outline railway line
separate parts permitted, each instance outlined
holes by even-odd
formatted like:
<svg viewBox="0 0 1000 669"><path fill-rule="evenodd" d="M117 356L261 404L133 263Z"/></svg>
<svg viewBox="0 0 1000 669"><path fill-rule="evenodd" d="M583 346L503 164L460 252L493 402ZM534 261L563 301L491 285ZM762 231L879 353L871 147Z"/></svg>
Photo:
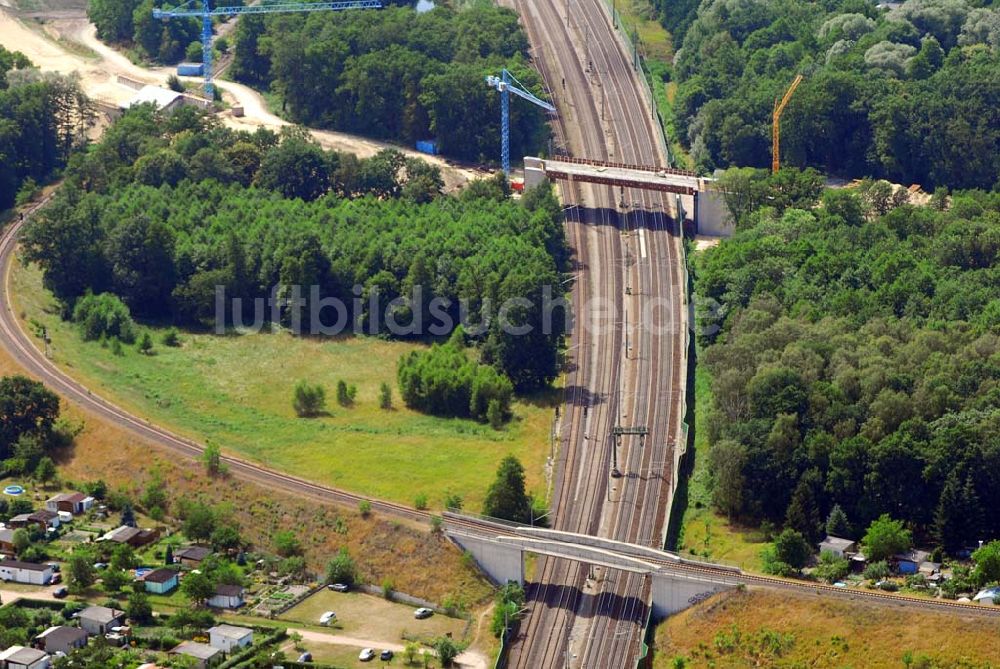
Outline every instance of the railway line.
<svg viewBox="0 0 1000 669"><path fill-rule="evenodd" d="M618 383L589 387L592 395L606 400L588 418L596 432L570 430L563 438L565 453L553 505L555 528L600 535L659 548L663 541L675 426L679 424L679 405L684 333L681 310L683 290L676 271L678 252L667 197L643 191L621 191L631 206L620 216L614 191L592 186L590 202L593 225L612 225L622 241L601 264L619 266L623 270L604 274L604 286L623 321L598 345L618 353L611 358L581 359L580 364L609 364L595 373ZM598 0L586 0L566 5L562 16L556 0L521 1L516 2L546 82L561 81L555 92L561 112L560 135L575 156L648 165L666 165L636 82ZM509 655L511 667L583 666L588 667L634 665L648 615L648 583L639 575L597 568L584 575L582 566L561 565L559 560L543 557L530 594L529 612ZM623 440L620 462L624 477L608 479L612 425L644 425L650 436ZM565 481L587 479L594 490L582 503L567 504ZM640 320L657 304L667 304L665 333ZM575 204L580 193L564 187L563 200ZM578 235L570 236L579 257L584 247ZM582 448L596 443L604 447L588 454ZM575 328L574 348L585 334ZM573 397L567 397L569 412L574 406ZM580 321L590 317L577 311Z"/></svg>

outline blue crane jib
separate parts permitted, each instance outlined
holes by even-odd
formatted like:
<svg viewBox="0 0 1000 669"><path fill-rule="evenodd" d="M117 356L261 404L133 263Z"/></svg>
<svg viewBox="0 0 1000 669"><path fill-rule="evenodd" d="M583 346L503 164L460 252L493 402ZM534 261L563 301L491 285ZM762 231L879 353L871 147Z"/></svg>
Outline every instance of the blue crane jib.
<svg viewBox="0 0 1000 669"><path fill-rule="evenodd" d="M214 95L214 87L212 83L212 17L248 14L258 14L292 12L337 11L353 9L377 9L382 7L381 0L350 0L333 2L271 3L243 6L228 6L211 8L209 0L191 0L175 8L153 8L153 17L159 19L184 18L189 17L200 18L202 22L202 32L201 39L203 51L203 63L205 82L205 92L211 99Z"/></svg>
<svg viewBox="0 0 1000 669"><path fill-rule="evenodd" d="M513 94L529 102L550 112L555 112L556 108L528 91L507 69L503 69L500 76L488 75L485 80L488 86L500 92L501 96L501 161L504 174L509 176L510 172L509 139L509 94Z"/></svg>

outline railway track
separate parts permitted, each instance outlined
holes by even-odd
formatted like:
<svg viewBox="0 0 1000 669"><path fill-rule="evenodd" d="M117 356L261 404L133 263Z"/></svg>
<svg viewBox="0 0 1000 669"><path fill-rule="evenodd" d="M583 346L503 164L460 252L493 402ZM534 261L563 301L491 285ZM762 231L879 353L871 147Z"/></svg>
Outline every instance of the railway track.
<svg viewBox="0 0 1000 669"><path fill-rule="evenodd" d="M655 548L662 547L666 527L665 509L670 496L672 449L682 387L680 348L684 341L682 290L674 270L682 256L673 244L674 227L669 217L669 201L662 195L640 190L626 190L623 195L631 206L625 218L632 237L636 237L636 270L639 292L631 302L638 315L630 320L637 351L634 362L637 379L632 407L634 423L647 425L650 433L643 446L632 436L625 464L626 480L619 503L606 509L610 537ZM604 75L605 94L609 100L618 149L615 160L633 164L664 166L667 158L658 152L659 143L630 66L619 50L601 0L581 1L578 14L586 34L610 34L611 40L598 39L599 47L591 51L592 67ZM591 619L579 666L634 666L648 615L649 583L637 574L611 572L602 597L601 615ZM667 309L666 332L661 332L662 323L653 322L656 313L646 307L663 303Z"/></svg>
<svg viewBox="0 0 1000 669"><path fill-rule="evenodd" d="M669 421L672 407L660 408L660 397L669 397L670 374L661 373L664 358L671 364L673 351L664 351L663 340L641 336L635 323L647 299L668 297L671 290L648 258L650 248L657 257L661 243L653 238L646 249L647 230L670 235L665 202L650 194L627 193L644 210L661 212L650 221L645 213L626 215L634 232L623 239L615 194L609 187L589 187L590 221L568 221L572 245L586 266L593 262L587 243L579 231L581 222L592 239L611 226L619 243L602 256L603 285L589 290L589 295L608 296L620 318L630 321L631 341L623 335L623 323L594 343L606 353L581 360L570 386L577 387L582 365L597 365L588 375L612 382L588 385L589 396L605 400L584 415L588 425L580 431L578 413L569 419L553 506L555 528L662 546L661 485L646 485L647 473L609 481L612 425L633 422L652 424L654 440ZM534 583L529 586L529 612L509 656L512 667L608 666L606 658L620 652L613 647L639 648L647 612L648 586L642 577L623 573L606 574L564 561L541 557ZM555 2L517 2L534 49L542 53L538 63L551 92L555 88L560 104L559 136L577 155L613 161L663 164L639 149L650 129L639 129L612 75L616 67L605 43L608 29L572 4L571 15L561 14ZM621 460L625 472L649 472L668 461L661 448L641 448L633 444L622 447ZM591 494L568 502L567 481L586 481ZM582 203L581 191L563 186L563 202ZM589 345L588 334L577 326L572 348ZM608 116L629 126L625 132L603 122ZM587 267L586 289L595 279L595 267ZM591 89L601 87L599 108ZM636 360L628 361L628 348L636 348ZM591 316L577 310L578 322ZM653 480L670 480L658 471ZM575 398L567 397L569 413ZM624 291L625 283L637 291Z"/></svg>

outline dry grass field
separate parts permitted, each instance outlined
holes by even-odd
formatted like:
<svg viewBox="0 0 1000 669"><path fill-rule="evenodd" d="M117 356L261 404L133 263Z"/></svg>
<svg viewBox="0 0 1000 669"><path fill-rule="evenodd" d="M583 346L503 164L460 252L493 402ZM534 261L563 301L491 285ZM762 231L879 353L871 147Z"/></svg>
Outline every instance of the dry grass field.
<svg viewBox="0 0 1000 669"><path fill-rule="evenodd" d="M665 621L656 632L654 669L764 667L809 667L818 669L975 668L995 667L1000 660L1000 618L924 611L769 590L726 592Z"/></svg>

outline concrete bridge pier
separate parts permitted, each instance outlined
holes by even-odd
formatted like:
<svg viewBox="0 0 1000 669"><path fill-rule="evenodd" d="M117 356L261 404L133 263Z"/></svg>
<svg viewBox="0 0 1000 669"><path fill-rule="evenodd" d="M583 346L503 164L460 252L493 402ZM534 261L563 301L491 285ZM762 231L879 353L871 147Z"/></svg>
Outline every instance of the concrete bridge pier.
<svg viewBox="0 0 1000 669"><path fill-rule="evenodd" d="M710 581L694 581L686 579L680 579L668 573L654 572L651 575L651 588L653 615L655 619L662 619L680 612L702 601L715 593L730 589L734 586Z"/></svg>
<svg viewBox="0 0 1000 669"><path fill-rule="evenodd" d="M504 584L512 580L524 586L524 567L523 550L515 545L498 543L494 537L481 537L452 530L448 533L450 538L464 550L471 554L482 571L488 575L496 584Z"/></svg>

